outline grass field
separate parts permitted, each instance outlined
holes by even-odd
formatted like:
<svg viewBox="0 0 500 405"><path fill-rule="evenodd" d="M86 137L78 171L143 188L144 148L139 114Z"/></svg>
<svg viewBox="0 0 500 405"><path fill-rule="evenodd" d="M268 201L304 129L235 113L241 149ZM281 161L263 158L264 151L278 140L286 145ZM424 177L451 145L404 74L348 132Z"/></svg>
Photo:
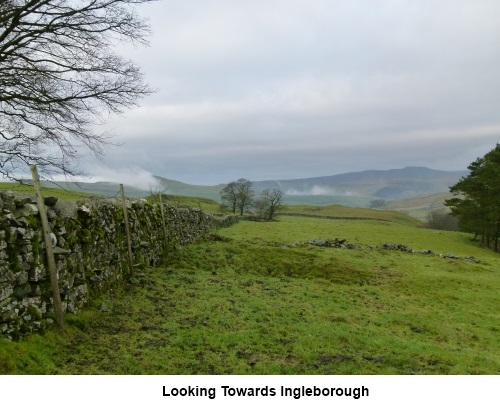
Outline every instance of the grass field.
<svg viewBox="0 0 500 405"><path fill-rule="evenodd" d="M185 196L173 195L163 195L162 202L172 206L187 206L195 208L200 208L206 212L213 213L220 213L220 204L214 200L208 198L198 197ZM152 202L158 202L159 200L157 195L147 197L148 200Z"/></svg>
<svg viewBox="0 0 500 405"><path fill-rule="evenodd" d="M432 211L436 210L447 209L444 204L445 200L454 197L451 193L441 193L437 194L427 195L405 199L390 201L386 202L385 209L394 210L405 213L415 218L425 221L427 215Z"/></svg>
<svg viewBox="0 0 500 405"><path fill-rule="evenodd" d="M63 200L75 200L81 198L87 198L92 196L92 194L86 192L73 190L64 189L55 187L53 188L42 188L42 193L46 196L51 196L56 197ZM17 183L7 182L0 182L0 190L11 190L17 193L29 195L35 195L34 187L29 185L22 185Z"/></svg>
<svg viewBox="0 0 500 405"><path fill-rule="evenodd" d="M410 226L421 226L423 223L417 219L397 211L375 209L363 208L355 208L337 205L323 206L316 206L299 205L295 206L286 206L279 212L286 214L290 214L307 215L321 217L346 218L367 218L380 220L394 222Z"/></svg>
<svg viewBox="0 0 500 405"><path fill-rule="evenodd" d="M428 230L410 224L373 220L340 220L284 216L275 222L244 221L218 232L223 240L178 247L163 268L148 268L129 285L102 296L80 314L67 316L68 330L65 335L49 332L44 336L33 336L21 342L0 341L0 373L32 374L496 374L500 373L500 270L500 256L477 246L467 234ZM383 243L406 244L416 250L430 249L437 253L452 253L461 257L473 256L481 262L375 248ZM332 239L338 237L358 245L357 249L324 248L298 242L314 239ZM103 303L108 311L101 311Z"/></svg>
<svg viewBox="0 0 500 405"><path fill-rule="evenodd" d="M165 197L163 202L173 206L180 206L184 205L197 208L200 208L208 212L215 213L219 211L220 204L213 200L207 198L176 195L169 195ZM103 194L96 194L77 190L75 185L73 185L74 189L56 187L55 185L52 187L42 187L42 192L44 196L52 196L64 200L75 200L92 197L107 197ZM9 182L0 182L0 191L5 190L11 190L16 193L30 195L36 195L33 186ZM144 197L157 202L157 196L149 196ZM119 196L118 190L113 189L114 195L115 197Z"/></svg>

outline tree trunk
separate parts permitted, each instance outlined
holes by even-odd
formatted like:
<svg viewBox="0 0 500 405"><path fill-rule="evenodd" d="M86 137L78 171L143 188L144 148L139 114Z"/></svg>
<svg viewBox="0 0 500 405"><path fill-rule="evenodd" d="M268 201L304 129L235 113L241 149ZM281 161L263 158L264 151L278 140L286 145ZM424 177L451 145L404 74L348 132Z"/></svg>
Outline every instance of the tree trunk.
<svg viewBox="0 0 500 405"><path fill-rule="evenodd" d="M497 252L498 250L498 246L499 232L499 228L500 226L498 222L496 224L495 236L494 245L494 251Z"/></svg>

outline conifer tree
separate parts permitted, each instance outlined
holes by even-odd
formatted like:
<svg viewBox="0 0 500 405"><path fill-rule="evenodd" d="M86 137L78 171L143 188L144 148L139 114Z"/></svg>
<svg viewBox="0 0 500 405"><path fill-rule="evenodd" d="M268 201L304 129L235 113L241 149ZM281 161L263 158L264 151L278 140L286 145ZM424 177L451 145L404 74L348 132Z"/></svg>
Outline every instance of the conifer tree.
<svg viewBox="0 0 500 405"><path fill-rule="evenodd" d="M468 166L470 173L469 175L460 179L450 190L456 197L446 200L445 205L450 206L452 215L459 217L459 226L461 230L473 233L482 237L482 243L489 248L492 244L496 252L498 249L498 240L500 236L500 144L497 144L495 148L489 152L483 157L477 159Z"/></svg>

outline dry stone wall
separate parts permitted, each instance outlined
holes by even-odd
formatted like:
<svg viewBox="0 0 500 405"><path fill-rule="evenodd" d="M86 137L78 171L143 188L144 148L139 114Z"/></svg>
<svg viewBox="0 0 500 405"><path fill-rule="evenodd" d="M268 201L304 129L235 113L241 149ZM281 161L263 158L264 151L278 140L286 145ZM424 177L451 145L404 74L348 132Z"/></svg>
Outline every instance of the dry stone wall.
<svg viewBox="0 0 500 405"><path fill-rule="evenodd" d="M123 210L119 201L114 199L93 199L77 202L69 202L46 196L45 201L57 266L57 272L64 312L77 312L96 294L122 281L128 273L127 245ZM2 191L0 195L0 337L15 340L30 333L43 331L52 321L54 315L40 218L35 197L18 197L11 191ZM160 206L143 200L127 201L134 265L158 266L165 257L165 243ZM234 216L216 217L201 210L185 207L180 208L164 205L168 245L191 243L207 236L216 228L228 226L238 220Z"/></svg>

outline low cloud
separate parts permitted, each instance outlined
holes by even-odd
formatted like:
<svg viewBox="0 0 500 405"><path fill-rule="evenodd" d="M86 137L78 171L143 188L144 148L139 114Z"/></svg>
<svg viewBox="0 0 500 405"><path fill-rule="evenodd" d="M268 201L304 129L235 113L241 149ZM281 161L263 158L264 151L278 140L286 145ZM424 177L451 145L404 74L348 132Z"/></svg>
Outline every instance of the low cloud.
<svg viewBox="0 0 500 405"><path fill-rule="evenodd" d="M130 166L118 168L112 168L104 166L94 166L87 170L88 176L77 179L84 182L92 182L92 183L104 181L105 182L112 182L132 186L144 190L148 190L160 187L159 183L152 173L138 166Z"/></svg>
<svg viewBox="0 0 500 405"><path fill-rule="evenodd" d="M310 188L304 190L290 189L286 190L285 193L286 195L295 196L318 196L322 195L333 196L354 196L357 194L349 191L340 191L335 189L335 188L323 186L315 185Z"/></svg>

